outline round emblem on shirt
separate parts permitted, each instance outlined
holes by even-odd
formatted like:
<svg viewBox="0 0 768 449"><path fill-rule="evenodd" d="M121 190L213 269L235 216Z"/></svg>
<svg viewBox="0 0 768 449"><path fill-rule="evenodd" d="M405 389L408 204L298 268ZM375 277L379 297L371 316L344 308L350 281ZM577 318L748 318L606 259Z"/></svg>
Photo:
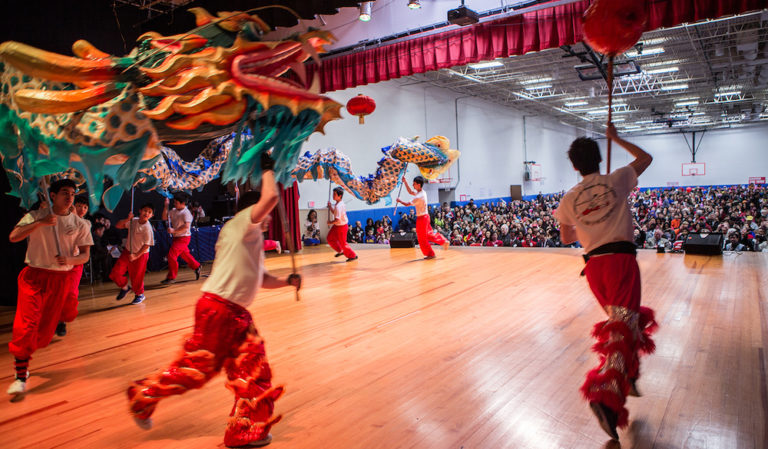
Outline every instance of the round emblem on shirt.
<svg viewBox="0 0 768 449"><path fill-rule="evenodd" d="M595 184L586 187L579 192L574 202L574 209L576 218L584 224L591 225L601 223L608 219L611 216L616 204L616 193L609 185L603 184Z"/></svg>

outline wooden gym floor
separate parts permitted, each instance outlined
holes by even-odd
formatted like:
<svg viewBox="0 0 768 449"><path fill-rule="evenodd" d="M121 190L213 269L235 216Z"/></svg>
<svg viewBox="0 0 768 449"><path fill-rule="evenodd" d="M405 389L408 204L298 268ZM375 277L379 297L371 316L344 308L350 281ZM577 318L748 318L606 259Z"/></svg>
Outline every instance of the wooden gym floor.
<svg viewBox="0 0 768 449"><path fill-rule="evenodd" d="M360 260L347 264L325 247L312 248L297 257L306 283L298 303L290 289L263 291L250 309L266 344L276 383L286 384L287 394L277 402L277 411L285 417L273 430L273 448L418 449L577 448L767 448L766 349L768 345L768 256L748 253L709 257L643 252L638 256L642 272L644 304L655 309L661 330L656 334L657 352L644 360L639 388L645 396L629 399L630 427L620 432L621 444L608 441L578 391L585 373L596 364L588 332L603 316L579 272L583 266L579 250L476 248L438 250L438 260L423 261L417 249L397 249L371 245L358 247ZM163 369L178 353L183 337L191 331L194 305L202 282L187 281L159 289L163 273L150 273L145 304L130 306L131 295L118 304L114 285L81 288L81 315L69 327L69 334L36 353L31 363L30 391L21 402L0 401L0 448L223 448L222 437L232 398L219 375L202 389L162 401L154 415L155 428L141 431L129 417L124 391L131 381ZM8 308L0 313L0 380L3 391L12 380L12 358L7 350L14 310ZM268 257L267 266L274 274L286 275L291 267L288 255ZM192 279L192 272L183 268L179 279Z"/></svg>

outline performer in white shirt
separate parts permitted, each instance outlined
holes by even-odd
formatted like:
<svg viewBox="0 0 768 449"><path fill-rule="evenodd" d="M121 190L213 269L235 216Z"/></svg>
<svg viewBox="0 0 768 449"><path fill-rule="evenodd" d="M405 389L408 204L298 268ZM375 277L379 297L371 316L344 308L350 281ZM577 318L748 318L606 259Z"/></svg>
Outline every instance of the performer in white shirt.
<svg viewBox="0 0 768 449"><path fill-rule="evenodd" d="M333 189L333 198L335 205L328 201L329 218L327 223L330 227L327 238L327 243L336 251L335 258L345 254L348 263L359 258L353 250L352 250L347 241L348 224L348 220L346 212L346 207L342 200L344 191L340 186Z"/></svg>
<svg viewBox="0 0 768 449"><path fill-rule="evenodd" d="M260 287L269 289L292 286L299 290L302 278L295 273L282 280L270 275L264 268L263 233L269 223L271 211L278 202L278 193L273 170L274 162L266 155L261 158L263 168L261 193L249 192L242 196L238 204L240 211L222 227L216 245L216 256L211 273L202 288L202 295L196 305L194 331L183 345L183 353L166 370L132 384L127 391L131 411L137 423L144 428L152 427L150 417L161 399L201 387L224 367L227 374L227 387L235 394L235 402L224 437L224 444L229 447L257 447L266 445L271 441L270 428L282 417L273 415L274 403L282 394L283 386L272 387L271 372L266 356L263 339L258 335L250 313L246 309L256 297Z"/></svg>
<svg viewBox="0 0 768 449"><path fill-rule="evenodd" d="M117 301L123 299L130 289L134 291L135 296L131 304L140 304L145 300L144 289L144 278L146 271L146 267L149 256L150 247L154 245L154 231L149 221L153 215L154 207L151 203L146 203L139 209L140 217L134 217L131 211L127 218L117 222L116 229L128 229L129 236L124 242L123 249L120 257L115 264L110 274L110 278L120 289L116 297ZM131 286L128 286L128 281L125 276L127 272L131 281Z"/></svg>
<svg viewBox="0 0 768 449"><path fill-rule="evenodd" d="M72 288L72 284L79 273L72 268L88 261L93 240L85 222L71 211L75 195L76 184L67 178L52 183L49 189L52 207L46 207L27 213L10 232L9 241L16 243L28 238L26 257L27 266L19 273L17 307L9 349L15 358L16 378L7 391L11 395L26 394L29 360L35 351L48 345L62 316L62 312Z"/></svg>
<svg viewBox="0 0 768 449"><path fill-rule="evenodd" d="M174 207L170 212L168 211L169 199L166 198L162 215L162 220L166 221L170 218L170 227L168 231L173 237L171 246L168 253L167 258L169 269L167 276L161 283L166 284L174 283L178 273L179 266L178 261L178 257L182 258L190 268L194 270L196 280L199 280L200 276L201 264L193 257L188 248L191 238L191 225L193 220L193 216L186 206L187 200L187 196L182 193L177 193L174 197Z"/></svg>
<svg viewBox="0 0 768 449"><path fill-rule="evenodd" d="M632 218L628 203L628 196L637 185L637 177L645 171L652 161L652 157L640 148L618 137L615 127L609 122L605 136L626 149L636 159L628 165L606 175L600 175L599 165L602 160L597 142L585 137L577 139L571 144L568 155L575 169L581 173L583 180L565 194L555 212L555 216L561 223L561 241L566 244L579 240L587 253L585 273L590 287L609 319L594 326L593 335L599 342L593 347L600 356L600 365L589 373L581 390L606 433L614 439L618 439L617 427L625 427L628 422L628 412L625 405L627 395L639 396L635 385L639 375L639 354L653 352L655 346L649 335L657 328L652 310L641 306L641 285L633 233Z"/></svg>
<svg viewBox="0 0 768 449"><path fill-rule="evenodd" d="M434 259L436 256L429 242L436 243L447 249L449 245L449 241L439 233L432 229L427 208L428 202L426 192L423 190L424 178L420 176L416 176L413 180L413 191L408 184L404 175L402 181L409 193L414 196L411 202L405 202L397 197L397 202L406 206L414 206L416 210L416 224L417 236L420 248L426 259Z"/></svg>

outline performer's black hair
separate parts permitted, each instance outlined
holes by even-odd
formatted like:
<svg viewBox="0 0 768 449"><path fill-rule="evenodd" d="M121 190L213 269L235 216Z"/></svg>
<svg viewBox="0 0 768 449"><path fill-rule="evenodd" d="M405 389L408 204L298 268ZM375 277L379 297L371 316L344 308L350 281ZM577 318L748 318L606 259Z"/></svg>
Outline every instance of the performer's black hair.
<svg viewBox="0 0 768 449"><path fill-rule="evenodd" d="M417 176L415 177L414 177L413 181L421 186L423 186L423 185L425 181L423 177L421 176Z"/></svg>
<svg viewBox="0 0 768 449"><path fill-rule="evenodd" d="M186 205L188 201L188 195L182 192L178 192L173 195L173 199L181 203Z"/></svg>
<svg viewBox="0 0 768 449"><path fill-rule="evenodd" d="M344 193L344 189L341 187L337 187L333 189L333 192L337 194L341 198L342 198Z"/></svg>
<svg viewBox="0 0 768 449"><path fill-rule="evenodd" d="M75 195L74 203L75 205L80 204L88 204L88 200L87 196L83 195L77 195L76 197Z"/></svg>
<svg viewBox="0 0 768 449"><path fill-rule="evenodd" d="M143 210L143 209L147 208L151 209L153 214L154 214L155 210L154 206L152 203L148 202L142 205L139 210Z"/></svg>
<svg viewBox="0 0 768 449"><path fill-rule="evenodd" d="M69 179L63 178L65 179L60 179L52 183L49 188L49 193L58 193L62 188L66 187L70 187L76 190L77 186L75 182Z"/></svg>
<svg viewBox="0 0 768 449"><path fill-rule="evenodd" d="M260 199L261 195L261 191L250 191L245 193L239 198L237 207L237 211L239 212L257 203Z"/></svg>
<svg viewBox="0 0 768 449"><path fill-rule="evenodd" d="M584 176L588 175L592 173L599 172L599 165L602 160L598 144L595 140L585 137L580 137L573 141L568 151L568 156L574 167Z"/></svg>

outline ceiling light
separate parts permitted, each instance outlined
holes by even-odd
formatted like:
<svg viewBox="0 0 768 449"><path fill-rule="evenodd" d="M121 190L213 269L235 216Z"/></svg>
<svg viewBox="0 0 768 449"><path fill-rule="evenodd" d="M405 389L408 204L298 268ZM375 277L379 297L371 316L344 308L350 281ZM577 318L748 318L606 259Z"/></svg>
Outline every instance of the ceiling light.
<svg viewBox="0 0 768 449"><path fill-rule="evenodd" d="M553 86L550 84L540 84L542 85L537 85L533 86L525 87L525 90L532 91L536 90L552 88Z"/></svg>
<svg viewBox="0 0 768 449"><path fill-rule="evenodd" d="M359 21L367 22L371 20L372 10L372 6L373 2L369 1L360 3L359 12Z"/></svg>
<svg viewBox="0 0 768 449"><path fill-rule="evenodd" d="M673 84L669 85L666 85L661 87L660 89L666 91L685 89L689 88L688 87L688 84Z"/></svg>
<svg viewBox="0 0 768 449"><path fill-rule="evenodd" d="M634 123L639 124L645 124L654 123L653 120L640 120L642 121L637 121Z"/></svg>
<svg viewBox="0 0 768 449"><path fill-rule="evenodd" d="M650 70L646 70L645 73L651 75L669 73L678 72L679 68L677 67L669 67L665 68L655 69Z"/></svg>
<svg viewBox="0 0 768 449"><path fill-rule="evenodd" d="M568 107L572 107L579 106L588 105L588 102L586 101L581 100L579 101L568 102L564 103L564 106Z"/></svg>
<svg viewBox="0 0 768 449"><path fill-rule="evenodd" d="M741 91L728 91L730 92L725 92L715 93L714 96L717 97L727 96L740 95L741 93Z"/></svg>
<svg viewBox="0 0 768 449"><path fill-rule="evenodd" d="M550 82L554 80L550 77L539 77L541 78L537 78L521 81L520 80L520 84L524 85L548 82Z"/></svg>
<svg viewBox="0 0 768 449"><path fill-rule="evenodd" d="M497 61L487 61L489 62L485 62L470 64L468 64L468 67L473 68L471 69L477 70L496 67L501 67L505 65L501 62Z"/></svg>
<svg viewBox="0 0 768 449"><path fill-rule="evenodd" d="M645 67L654 67L673 64L679 64L684 62L678 59L669 59L671 60L667 60L643 63Z"/></svg>
<svg viewBox="0 0 768 449"><path fill-rule="evenodd" d="M680 101L682 102L675 103L675 107L679 107L694 106L698 105L700 103L697 101Z"/></svg>
<svg viewBox="0 0 768 449"><path fill-rule="evenodd" d="M636 50L632 50L625 53L626 57L650 56L651 55L661 54L665 52L664 47L652 47L650 48L643 48L641 52L639 52Z"/></svg>
<svg viewBox="0 0 768 449"><path fill-rule="evenodd" d="M418 0L409 0L408 5L409 8L412 9L420 9L421 7L420 1Z"/></svg>

